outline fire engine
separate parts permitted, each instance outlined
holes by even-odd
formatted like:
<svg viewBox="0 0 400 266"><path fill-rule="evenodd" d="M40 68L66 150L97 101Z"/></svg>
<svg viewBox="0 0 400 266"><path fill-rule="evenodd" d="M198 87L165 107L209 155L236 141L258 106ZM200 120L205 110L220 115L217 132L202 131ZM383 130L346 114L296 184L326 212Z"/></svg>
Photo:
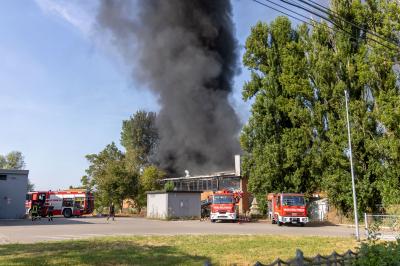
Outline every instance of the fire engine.
<svg viewBox="0 0 400 266"><path fill-rule="evenodd" d="M277 224L280 226L287 223L298 224L302 226L310 221L307 215L307 211L305 201L304 194L294 193L269 193L267 197L269 210L269 215L271 219L273 224Z"/></svg>
<svg viewBox="0 0 400 266"><path fill-rule="evenodd" d="M239 219L238 203L241 197L241 192L237 191L225 190L221 190L223 191L218 191L214 193L211 197L210 218L211 222L215 222L217 220L228 220L235 221Z"/></svg>
<svg viewBox="0 0 400 266"><path fill-rule="evenodd" d="M79 216L92 213L94 209L94 198L92 193L84 190L66 190L64 191L39 191L29 192L26 196L25 209L26 207L26 214L31 214L32 206L35 205L39 206L41 216L45 216L47 212L48 207L52 205L52 215L62 215L67 218L74 216Z"/></svg>

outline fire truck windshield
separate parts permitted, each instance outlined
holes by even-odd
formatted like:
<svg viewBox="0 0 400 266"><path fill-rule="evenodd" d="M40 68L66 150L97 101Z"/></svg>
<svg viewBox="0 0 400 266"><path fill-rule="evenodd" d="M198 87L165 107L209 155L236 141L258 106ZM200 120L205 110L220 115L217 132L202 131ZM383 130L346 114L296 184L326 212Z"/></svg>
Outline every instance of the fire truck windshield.
<svg viewBox="0 0 400 266"><path fill-rule="evenodd" d="M227 204L234 203L234 199L233 196L219 195L215 195L213 198L213 204Z"/></svg>
<svg viewBox="0 0 400 266"><path fill-rule="evenodd" d="M286 206L304 206L305 204L304 197L300 196L284 196L283 199L283 205Z"/></svg>

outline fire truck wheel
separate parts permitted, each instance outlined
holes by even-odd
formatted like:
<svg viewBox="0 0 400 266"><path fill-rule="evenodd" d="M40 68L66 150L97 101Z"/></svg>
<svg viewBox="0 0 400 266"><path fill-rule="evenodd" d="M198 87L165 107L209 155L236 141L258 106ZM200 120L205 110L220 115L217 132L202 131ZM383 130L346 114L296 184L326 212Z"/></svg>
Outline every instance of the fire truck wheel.
<svg viewBox="0 0 400 266"><path fill-rule="evenodd" d="M304 223L300 223L300 226L303 227L306 225Z"/></svg>
<svg viewBox="0 0 400 266"><path fill-rule="evenodd" d="M277 224L276 223L275 219L272 219L271 223L273 224Z"/></svg>
<svg viewBox="0 0 400 266"><path fill-rule="evenodd" d="M215 223L216 220L215 219L211 219L211 222L214 223Z"/></svg>
<svg viewBox="0 0 400 266"><path fill-rule="evenodd" d="M63 216L66 218L68 218L72 217L72 210L70 209L65 209L63 212Z"/></svg>

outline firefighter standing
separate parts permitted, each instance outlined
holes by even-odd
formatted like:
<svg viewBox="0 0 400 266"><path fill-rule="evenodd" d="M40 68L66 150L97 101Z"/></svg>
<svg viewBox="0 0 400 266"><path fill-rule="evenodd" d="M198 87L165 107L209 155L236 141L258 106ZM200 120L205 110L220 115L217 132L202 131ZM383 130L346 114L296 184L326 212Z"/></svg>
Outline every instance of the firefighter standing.
<svg viewBox="0 0 400 266"><path fill-rule="evenodd" d="M110 207L109 208L109 215L107 217L107 222L111 216L113 221L115 220L115 212L114 203L111 203Z"/></svg>
<svg viewBox="0 0 400 266"><path fill-rule="evenodd" d="M49 221L53 221L53 212L54 206L48 206L47 211L48 222Z"/></svg>
<svg viewBox="0 0 400 266"><path fill-rule="evenodd" d="M40 219L39 208L39 206L35 204L32 206L31 213L31 217L32 221L37 220L35 219Z"/></svg>

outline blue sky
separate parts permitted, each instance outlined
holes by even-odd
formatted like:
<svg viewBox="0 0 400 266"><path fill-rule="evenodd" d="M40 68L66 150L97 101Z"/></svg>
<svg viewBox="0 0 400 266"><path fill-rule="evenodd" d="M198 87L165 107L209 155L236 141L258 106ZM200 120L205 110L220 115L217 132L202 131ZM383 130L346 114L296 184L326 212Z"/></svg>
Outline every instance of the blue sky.
<svg viewBox="0 0 400 266"><path fill-rule="evenodd" d="M104 146L113 141L119 143L122 120L127 118L139 109L158 111L157 97L131 79L116 53L101 37L91 34L91 24L95 15L96 1L66 1L40 0L32 1L15 0L2 2L0 13L0 121L3 126L0 131L0 155L15 150L21 151L25 156L26 168L30 170L30 179L38 189L59 189L66 188L70 185L78 185L87 165L84 155L99 152ZM270 22L279 14L248 0L233 0L234 20L238 42L243 46L252 26L259 20ZM243 68L241 74L236 77L232 102L243 122L249 116L249 104L243 103L240 93L243 83L248 77L248 72Z"/></svg>

